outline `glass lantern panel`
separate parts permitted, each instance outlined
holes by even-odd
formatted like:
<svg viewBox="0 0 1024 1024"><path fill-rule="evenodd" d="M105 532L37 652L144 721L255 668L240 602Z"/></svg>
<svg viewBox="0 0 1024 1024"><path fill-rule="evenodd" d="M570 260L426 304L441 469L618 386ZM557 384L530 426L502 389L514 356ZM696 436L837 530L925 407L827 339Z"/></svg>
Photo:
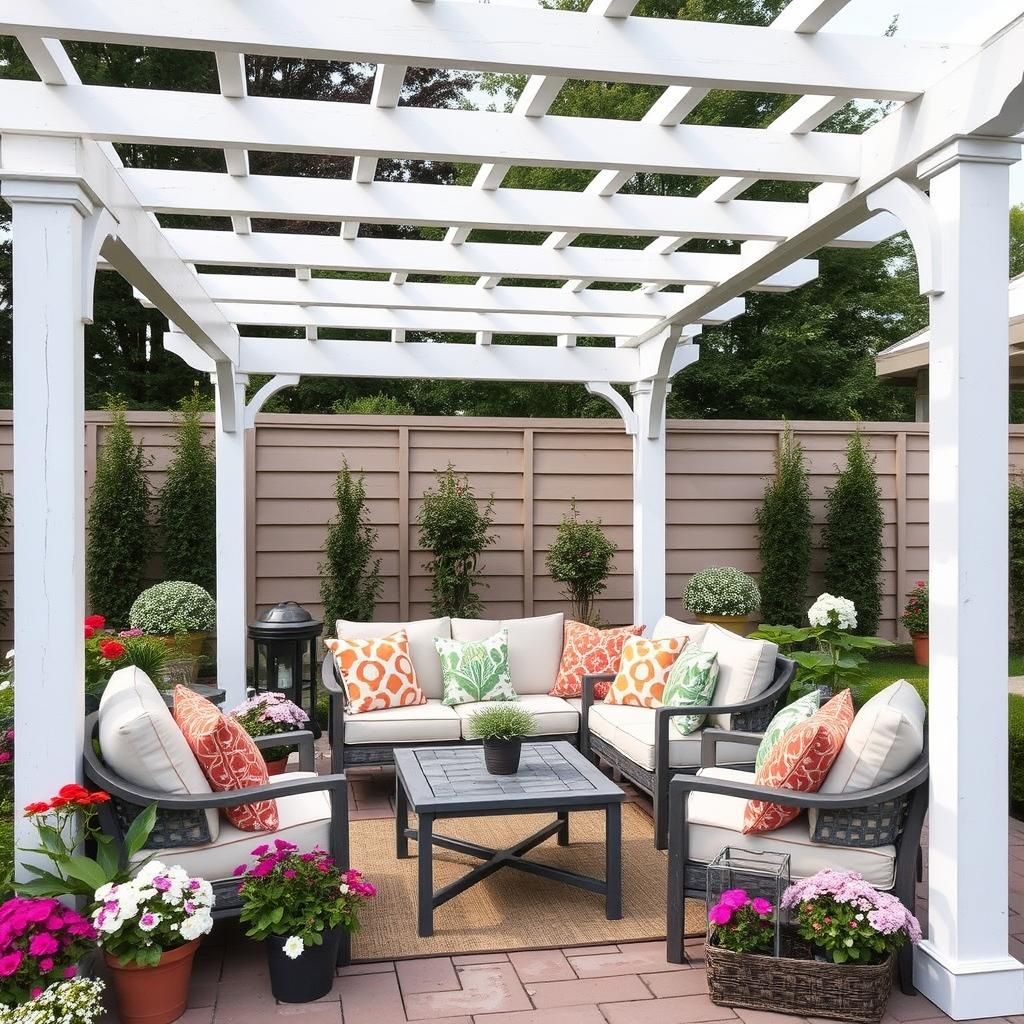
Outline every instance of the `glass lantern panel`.
<svg viewBox="0 0 1024 1024"><path fill-rule="evenodd" d="M787 916L780 908L783 894L790 884L790 855L763 851L748 850L732 846L726 846L707 867L707 906L709 911L720 901L722 894L730 890L743 889L750 899L763 898L769 901L774 909L774 936L773 949L775 957L780 955L782 927Z"/></svg>

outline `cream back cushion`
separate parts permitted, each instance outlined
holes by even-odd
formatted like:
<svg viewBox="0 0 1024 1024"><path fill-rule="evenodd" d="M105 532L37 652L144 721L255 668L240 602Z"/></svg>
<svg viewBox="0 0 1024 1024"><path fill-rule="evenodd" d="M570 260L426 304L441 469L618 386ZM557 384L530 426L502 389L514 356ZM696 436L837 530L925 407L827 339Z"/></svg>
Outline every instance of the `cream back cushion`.
<svg viewBox="0 0 1024 1024"><path fill-rule="evenodd" d="M509 666L513 689L520 695L548 694L555 684L561 659L563 642L564 618L562 612L549 615L505 620L477 620L456 618L451 620L452 638L461 641L483 640L504 628L508 632Z"/></svg>
<svg viewBox="0 0 1024 1024"><path fill-rule="evenodd" d="M129 782L169 794L210 794L212 790L160 692L146 674L135 665L115 670L102 696L99 709L99 738L102 757L111 770ZM211 839L216 842L219 834L219 816L214 808L205 812Z"/></svg>
<svg viewBox="0 0 1024 1024"><path fill-rule="evenodd" d="M691 648L702 646L709 628L708 624L687 622L665 615L658 620L651 634L651 639L656 640L677 637L687 637L687 647Z"/></svg>
<svg viewBox="0 0 1024 1024"><path fill-rule="evenodd" d="M744 638L714 624L709 624L702 645L703 649L716 652L718 656L719 675L713 701L714 705L730 705L754 698L769 688L773 680L778 647L774 642ZM710 715L709 724L715 728L731 729L731 714Z"/></svg>
<svg viewBox="0 0 1024 1024"><path fill-rule="evenodd" d="M336 637L351 639L375 639L387 636L399 630L405 630L408 638L410 657L419 687L428 699L441 699L443 690L440 660L433 642L435 637L452 639L451 618L446 617L408 622L356 622L340 619L336 621Z"/></svg>

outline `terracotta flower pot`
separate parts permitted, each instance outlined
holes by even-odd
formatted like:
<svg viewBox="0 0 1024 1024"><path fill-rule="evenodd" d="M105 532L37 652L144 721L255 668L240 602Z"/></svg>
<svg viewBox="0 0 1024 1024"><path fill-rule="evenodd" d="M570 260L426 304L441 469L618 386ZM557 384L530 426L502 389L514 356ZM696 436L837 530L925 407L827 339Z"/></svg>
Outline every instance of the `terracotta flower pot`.
<svg viewBox="0 0 1024 1024"><path fill-rule="evenodd" d="M743 637L749 631L748 626L750 620L747 616L733 615L708 615L696 613L696 617L701 622L719 625L720 627Z"/></svg>
<svg viewBox="0 0 1024 1024"><path fill-rule="evenodd" d="M277 759L266 761L268 775L273 776L280 775L286 772L288 761L287 756Z"/></svg>
<svg viewBox="0 0 1024 1024"><path fill-rule="evenodd" d="M188 991L194 956L200 944L197 939L162 954L159 962L156 966L119 965L117 958L105 954L105 961L110 972L121 1024L169 1024L184 1015L187 1005Z"/></svg>
<svg viewBox="0 0 1024 1024"><path fill-rule="evenodd" d="M912 640L915 663L920 666L929 666L929 638L928 634L912 634Z"/></svg>

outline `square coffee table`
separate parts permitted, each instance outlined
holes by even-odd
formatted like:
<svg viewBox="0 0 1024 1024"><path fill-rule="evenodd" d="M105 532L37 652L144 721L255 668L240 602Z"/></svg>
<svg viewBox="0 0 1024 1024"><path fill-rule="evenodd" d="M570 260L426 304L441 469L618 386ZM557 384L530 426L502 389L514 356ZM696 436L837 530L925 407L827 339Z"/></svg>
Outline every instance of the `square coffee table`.
<svg viewBox="0 0 1024 1024"><path fill-rule="evenodd" d="M433 910L500 869L508 867L605 895L606 917L611 920L622 918L621 873L621 806L625 797L623 791L566 741L524 743L519 771L515 776L489 775L485 769L482 746L472 744L396 749L396 856L409 858L409 838L418 841L418 932L421 937L433 935ZM605 879L599 879L529 860L524 855L554 835L561 846L569 845L569 813L573 811L605 809ZM497 850L434 833L434 822L438 819L537 813L552 812L556 819L508 849ZM482 863L452 883L434 892L432 858L434 845L480 859ZM418 829L409 828L409 809L418 814Z"/></svg>

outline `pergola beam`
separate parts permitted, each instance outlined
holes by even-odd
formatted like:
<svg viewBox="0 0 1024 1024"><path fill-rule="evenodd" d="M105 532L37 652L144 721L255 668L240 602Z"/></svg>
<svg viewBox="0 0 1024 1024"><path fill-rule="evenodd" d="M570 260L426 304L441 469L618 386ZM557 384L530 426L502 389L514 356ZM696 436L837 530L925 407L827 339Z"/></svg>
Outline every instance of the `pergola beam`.
<svg viewBox="0 0 1024 1024"><path fill-rule="evenodd" d="M102 4L83 4L76 0L22 0L0 16L0 34L23 33L132 45L303 57L310 59L397 64L722 89L842 95L852 98L912 99L970 53L966 47L831 33L810 36L759 27L648 18L605 18L570 12L491 5L411 4L406 0L374 0L373 4L340 5L327 0L305 0L300 18L287 0L249 0L242 8L231 0L208 0L199 19L190 0L164 0L159 4L140 4L132 0L107 0Z"/></svg>

